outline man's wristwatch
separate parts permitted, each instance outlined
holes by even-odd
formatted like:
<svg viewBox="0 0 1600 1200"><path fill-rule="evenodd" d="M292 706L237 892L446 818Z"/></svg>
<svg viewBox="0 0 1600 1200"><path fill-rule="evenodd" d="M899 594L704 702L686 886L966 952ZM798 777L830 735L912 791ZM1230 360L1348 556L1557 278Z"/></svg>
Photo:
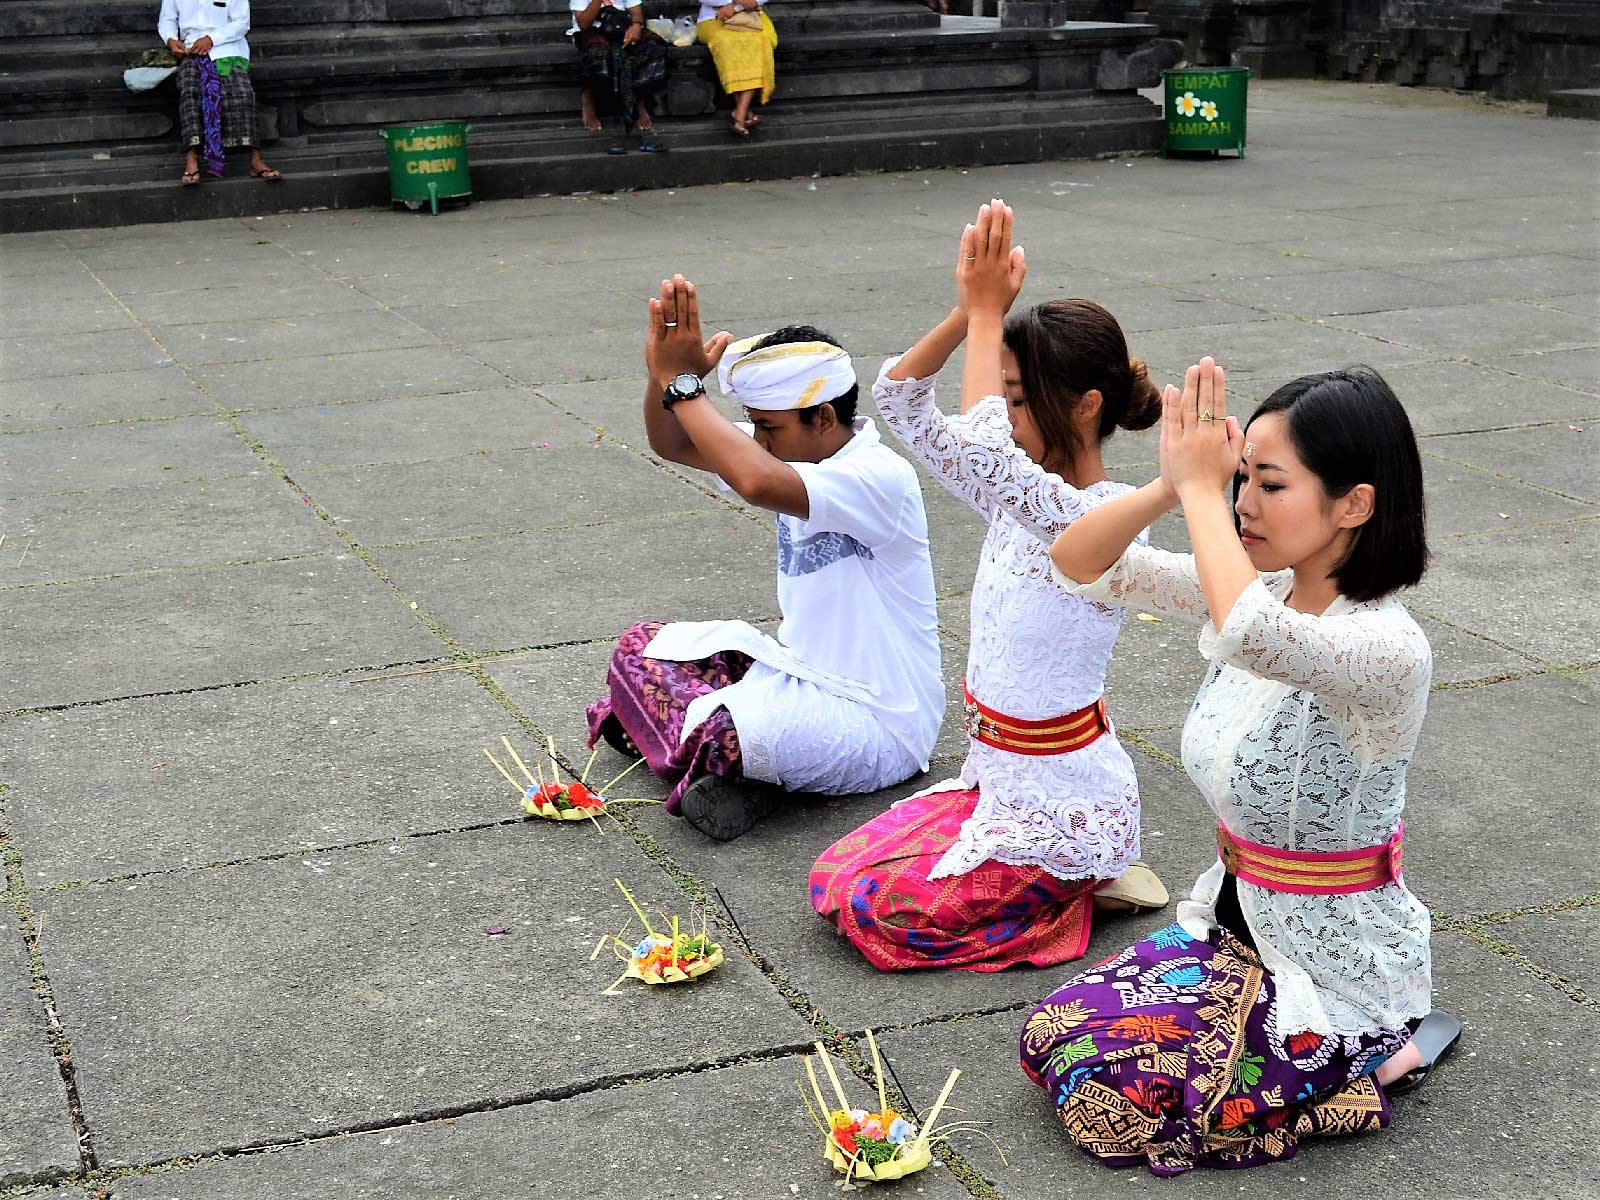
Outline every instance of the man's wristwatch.
<svg viewBox="0 0 1600 1200"><path fill-rule="evenodd" d="M670 412L676 403L706 395L706 389L700 377L691 373L684 373L677 376L663 389L662 406Z"/></svg>

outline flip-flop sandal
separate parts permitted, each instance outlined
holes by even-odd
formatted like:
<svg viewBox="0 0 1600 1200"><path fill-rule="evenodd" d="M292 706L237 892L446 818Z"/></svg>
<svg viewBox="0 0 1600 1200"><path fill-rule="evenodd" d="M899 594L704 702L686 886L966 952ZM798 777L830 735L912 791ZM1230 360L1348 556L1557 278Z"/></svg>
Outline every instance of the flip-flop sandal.
<svg viewBox="0 0 1600 1200"><path fill-rule="evenodd" d="M1142 861L1135 860L1122 875L1094 891L1093 895L1130 904L1135 912L1153 911L1167 906L1171 899L1167 890L1153 870Z"/></svg>
<svg viewBox="0 0 1600 1200"><path fill-rule="evenodd" d="M745 125L737 121L730 122L730 130L736 137L747 140L750 136L750 129Z"/></svg>
<svg viewBox="0 0 1600 1200"><path fill-rule="evenodd" d="M201 181L201 173L197 168L196 170L183 172L181 179L181 185L186 187L198 185Z"/></svg>
<svg viewBox="0 0 1600 1200"><path fill-rule="evenodd" d="M665 153L666 147L655 140L653 131L639 134L638 150L643 153Z"/></svg>
<svg viewBox="0 0 1600 1200"><path fill-rule="evenodd" d="M1460 1039L1463 1029L1461 1022L1447 1013L1436 1010L1429 1013L1418 1022L1412 1033L1411 1043L1416 1045L1422 1057L1421 1065L1390 1083L1383 1090L1390 1097L1411 1092L1422 1086L1432 1071L1454 1048Z"/></svg>
<svg viewBox="0 0 1600 1200"><path fill-rule="evenodd" d="M614 143L608 147L608 154L615 156L623 155L627 153L627 147L621 143Z"/></svg>
<svg viewBox="0 0 1600 1200"><path fill-rule="evenodd" d="M284 177L277 169L268 167L261 171L251 171L252 177L265 182L281 182Z"/></svg>

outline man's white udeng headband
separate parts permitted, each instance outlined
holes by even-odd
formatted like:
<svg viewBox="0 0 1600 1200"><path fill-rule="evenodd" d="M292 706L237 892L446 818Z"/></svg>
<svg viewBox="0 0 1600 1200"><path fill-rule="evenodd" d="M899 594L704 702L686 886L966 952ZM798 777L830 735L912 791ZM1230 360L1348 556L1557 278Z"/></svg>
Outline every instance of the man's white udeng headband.
<svg viewBox="0 0 1600 1200"><path fill-rule="evenodd" d="M757 350L751 349L768 335L758 335L730 344L718 367L718 381L723 394L746 408L768 411L806 409L836 399L848 392L858 382L849 355L841 348L825 342L782 343Z"/></svg>

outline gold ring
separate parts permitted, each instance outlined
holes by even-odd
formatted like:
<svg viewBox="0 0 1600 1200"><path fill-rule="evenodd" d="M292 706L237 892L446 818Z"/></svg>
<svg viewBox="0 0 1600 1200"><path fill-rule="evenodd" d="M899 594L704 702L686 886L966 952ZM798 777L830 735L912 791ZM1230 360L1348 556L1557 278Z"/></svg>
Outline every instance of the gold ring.
<svg viewBox="0 0 1600 1200"><path fill-rule="evenodd" d="M971 262L976 260L978 256L976 254L972 255L965 256L965 261Z"/></svg>
<svg viewBox="0 0 1600 1200"><path fill-rule="evenodd" d="M1198 420L1204 422L1212 422L1216 419L1210 410L1206 410L1199 415Z"/></svg>

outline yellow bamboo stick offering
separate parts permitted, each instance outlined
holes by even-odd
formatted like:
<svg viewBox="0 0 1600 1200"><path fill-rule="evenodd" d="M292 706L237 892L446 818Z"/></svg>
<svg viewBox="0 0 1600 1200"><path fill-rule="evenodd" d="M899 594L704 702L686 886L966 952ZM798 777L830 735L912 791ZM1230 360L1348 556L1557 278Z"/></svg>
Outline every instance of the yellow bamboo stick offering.
<svg viewBox="0 0 1600 1200"><path fill-rule="evenodd" d="M962 1121L940 1129L935 1125L961 1074L959 1069L953 1069L920 1130L889 1106L882 1055L872 1030L866 1031L866 1039L873 1066L879 1110L871 1113L852 1108L839 1076L822 1042L815 1043L816 1054L804 1056L805 1069L817 1107L812 1120L821 1127L816 1111L827 1115L822 1156L852 1183L885 1182L924 1170L932 1161L932 1143L945 1140L946 1131L981 1132ZM839 1106L831 1112L823 1096L813 1060L820 1057ZM800 1084L801 1098L810 1112L812 1102Z"/></svg>
<svg viewBox="0 0 1600 1200"><path fill-rule="evenodd" d="M601 994L615 994L614 988L624 979L634 978L651 985L692 982L708 974L724 962L723 948L707 936L705 925L699 935L684 932L679 915L667 915L668 932L659 932L651 923L646 913L620 879L613 880L644 930L644 937L636 944L629 944L626 923L620 935L610 935L601 942L610 941L618 959L625 963L624 973Z"/></svg>
<svg viewBox="0 0 1600 1200"><path fill-rule="evenodd" d="M530 784L536 785L540 782L528 768L519 755L508 738L502 735L501 741L505 749Z"/></svg>

